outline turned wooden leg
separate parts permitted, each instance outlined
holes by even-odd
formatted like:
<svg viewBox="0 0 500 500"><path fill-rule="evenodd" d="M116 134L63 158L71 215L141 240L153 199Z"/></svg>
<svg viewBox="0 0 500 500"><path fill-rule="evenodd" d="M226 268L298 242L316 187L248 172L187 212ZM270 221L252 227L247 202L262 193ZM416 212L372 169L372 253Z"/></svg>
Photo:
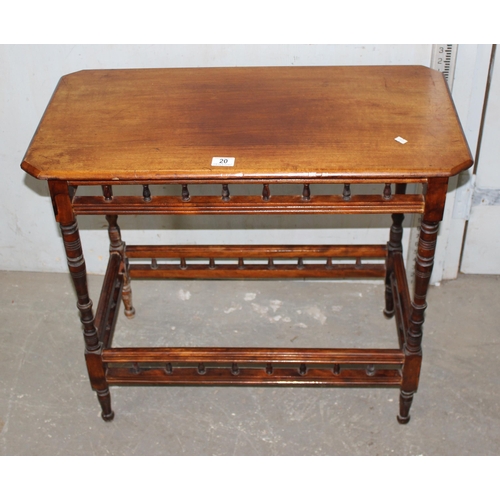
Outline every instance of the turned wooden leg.
<svg viewBox="0 0 500 500"><path fill-rule="evenodd" d="M400 404L400 414L397 419L401 423L407 423L410 419L409 413L414 394L417 390L418 386L422 356L422 336L425 310L427 306L426 297L433 267L435 250L439 226L439 222L428 222L424 220L421 226L415 269L415 289L412 304L408 330L404 347L405 361L403 369L403 379L401 387Z"/></svg>
<svg viewBox="0 0 500 500"><path fill-rule="evenodd" d="M124 305L124 312L127 318L132 318L135 316L135 310L132 303L132 294L130 281L129 266L128 260L125 253L125 243L122 241L120 229L117 223L117 215L107 215L106 218L108 222L108 231L110 242L110 253L117 253L121 256L122 262L120 273L122 274L123 278L122 300Z"/></svg>
<svg viewBox="0 0 500 500"><path fill-rule="evenodd" d="M102 410L101 416L104 421L111 421L114 417L114 413L111 408L111 401L109 388L102 390L98 390L96 391L98 399L100 403Z"/></svg>
<svg viewBox="0 0 500 500"><path fill-rule="evenodd" d="M405 424L409 422L410 418L409 412L413 400L414 392L410 392L408 393L402 390L401 389L400 396L400 412L397 419L400 424Z"/></svg>
<svg viewBox="0 0 500 500"><path fill-rule="evenodd" d="M102 346L99 340L97 331L95 327L91 301L88 292L86 269L76 219L68 224L60 223L70 273L76 290L77 298L77 306L80 311L81 322L84 330L85 355L91 386L97 393L102 410L102 416L104 420L111 420L114 415L111 409L111 401L101 356Z"/></svg>
<svg viewBox="0 0 500 500"><path fill-rule="evenodd" d="M404 214L399 213L391 215L393 222L390 231L390 238L387 244L386 270L385 285L385 308L383 312L387 318L392 318L394 315L394 300L392 292L391 280L391 276L394 271L394 262L393 258L394 252L402 252L402 242L403 230L402 225L404 218ZM398 184L396 187L396 194L404 194L406 191L406 184Z"/></svg>

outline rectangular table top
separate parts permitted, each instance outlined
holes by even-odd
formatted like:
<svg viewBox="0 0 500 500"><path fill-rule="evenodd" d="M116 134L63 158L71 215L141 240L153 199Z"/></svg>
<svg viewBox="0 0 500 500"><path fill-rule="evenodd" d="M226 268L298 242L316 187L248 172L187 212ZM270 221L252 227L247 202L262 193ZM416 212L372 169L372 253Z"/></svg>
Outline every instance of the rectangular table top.
<svg viewBox="0 0 500 500"><path fill-rule="evenodd" d="M75 181L121 182L180 182L307 181L311 182L353 180L415 179L452 176L471 166L472 159L443 75L423 66L335 66L331 67L264 67L86 70L64 76L60 80L22 163L22 169L40 179ZM212 166L213 158L234 158L234 166Z"/></svg>

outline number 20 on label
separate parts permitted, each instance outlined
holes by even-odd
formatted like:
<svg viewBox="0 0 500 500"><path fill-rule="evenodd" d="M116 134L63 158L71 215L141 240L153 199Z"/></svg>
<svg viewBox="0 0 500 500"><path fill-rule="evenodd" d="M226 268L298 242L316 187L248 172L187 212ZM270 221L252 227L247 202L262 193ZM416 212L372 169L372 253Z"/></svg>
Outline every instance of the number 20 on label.
<svg viewBox="0 0 500 500"><path fill-rule="evenodd" d="M235 162L235 158L233 157L213 157L212 160L211 166L226 167L230 167L234 166Z"/></svg>

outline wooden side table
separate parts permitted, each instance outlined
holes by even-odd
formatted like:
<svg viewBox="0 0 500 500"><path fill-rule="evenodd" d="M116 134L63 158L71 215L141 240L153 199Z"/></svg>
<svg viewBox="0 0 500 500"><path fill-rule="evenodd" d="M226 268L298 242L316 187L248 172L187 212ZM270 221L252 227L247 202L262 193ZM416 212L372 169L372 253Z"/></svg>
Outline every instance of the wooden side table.
<svg viewBox="0 0 500 500"><path fill-rule="evenodd" d="M96 391L104 421L113 419L109 387L113 384L200 384L366 386L390 386L401 388L399 422L406 424L419 377L422 355L422 329L439 223L443 216L448 178L470 167L473 162L442 74L420 66L384 66L376 67L292 67L107 70L77 72L61 78L22 163L24 171L48 182L56 219L60 225L84 331L85 355L92 388ZM113 348L111 342L121 298L127 317L134 317L130 278L300 278L378 277L385 279L385 316L395 318L399 349L271 348ZM122 241L116 217L123 214L363 214L393 214L388 245L172 246L127 245ZM86 271L77 223L77 215L104 214L109 224L110 257L95 315L87 287ZM402 252L402 223L405 213L422 213L413 298L409 294ZM220 195L194 195L198 184L219 184ZM231 194L239 184L261 185L257 194ZM377 194L359 194L358 184L380 184ZM158 185L177 185L176 195L155 194ZM276 194L281 183L297 186L294 195ZM116 185L136 185L133 195L118 195ZM101 186L94 195L78 194L77 186ZM408 190L406 185L424 185L424 194ZM328 194L316 194L318 184L327 185ZM147 259L148 264L134 263L135 259ZM205 263L192 263L193 259L205 259ZM352 263L338 263L341 257Z"/></svg>

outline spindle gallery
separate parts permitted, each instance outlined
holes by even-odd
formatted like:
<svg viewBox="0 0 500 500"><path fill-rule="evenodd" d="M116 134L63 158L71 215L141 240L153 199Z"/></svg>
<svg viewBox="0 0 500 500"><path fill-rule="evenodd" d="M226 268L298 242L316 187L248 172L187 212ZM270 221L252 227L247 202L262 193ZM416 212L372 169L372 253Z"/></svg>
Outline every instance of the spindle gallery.
<svg viewBox="0 0 500 500"><path fill-rule="evenodd" d="M83 71L62 76L24 158L22 168L36 178L47 181L75 289L83 331L85 357L92 389L96 392L104 420L113 420L110 385L261 385L343 387L385 387L400 390L398 422L408 423L410 407L418 388L422 357L424 314L440 219L443 215L449 178L473 165L443 74L418 66L198 68ZM355 278L384 280L385 291L380 310L389 320L399 344L397 348L182 347L113 347L113 335L120 305L131 322L142 311L134 309L132 293L134 279L332 279ZM353 245L335 241L320 245L307 244L305 232L300 245L149 245L124 243L118 223L119 216L134 215L278 215L289 218L299 215L341 214L345 218L359 214L391 214L387 243ZM89 294L77 219L87 215L102 215L107 221L110 244L109 261L95 310ZM420 214L422 219L415 269L415 289L409 290L405 267L402 226L405 214ZM95 186L96 193L82 192L81 186Z"/></svg>

